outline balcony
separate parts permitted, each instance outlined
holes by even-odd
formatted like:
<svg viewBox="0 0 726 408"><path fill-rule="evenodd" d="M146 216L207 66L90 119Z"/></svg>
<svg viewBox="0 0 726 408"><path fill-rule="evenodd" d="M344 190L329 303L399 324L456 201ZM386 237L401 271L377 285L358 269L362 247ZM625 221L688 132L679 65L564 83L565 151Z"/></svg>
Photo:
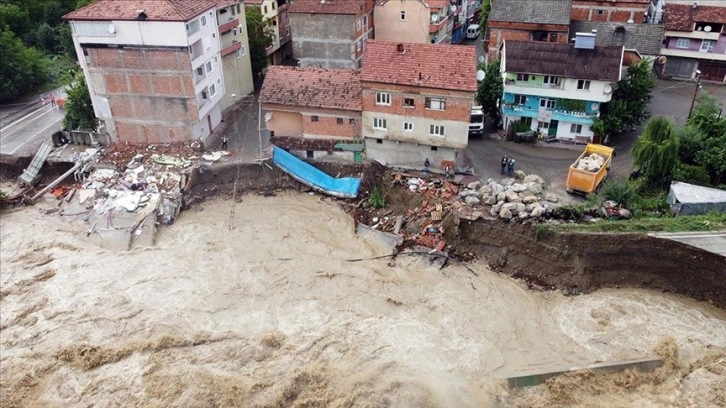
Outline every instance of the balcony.
<svg viewBox="0 0 726 408"><path fill-rule="evenodd" d="M218 26L218 31L220 34L225 32L230 31L239 25L239 19L237 18L233 18L229 21Z"/></svg>
<svg viewBox="0 0 726 408"><path fill-rule="evenodd" d="M529 81L519 81L512 79L505 79L505 85L516 86L526 88L548 89L555 90L564 90L564 80L560 80L559 84L532 83Z"/></svg>
<svg viewBox="0 0 726 408"><path fill-rule="evenodd" d="M509 103L505 103L502 106L502 113L507 116L528 117L545 121L557 120L563 122L590 125L597 116L593 114L589 114L585 112L569 111L554 109L535 109Z"/></svg>
<svg viewBox="0 0 726 408"><path fill-rule="evenodd" d="M239 41L233 41L230 45L222 49L220 52L221 57L224 57L235 52L241 48L241 42Z"/></svg>

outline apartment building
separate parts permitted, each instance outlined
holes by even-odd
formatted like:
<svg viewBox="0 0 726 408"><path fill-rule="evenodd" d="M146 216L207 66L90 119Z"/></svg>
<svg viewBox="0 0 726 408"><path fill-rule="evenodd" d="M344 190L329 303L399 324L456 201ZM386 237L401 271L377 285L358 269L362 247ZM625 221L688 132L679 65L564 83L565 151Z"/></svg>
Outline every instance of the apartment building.
<svg viewBox="0 0 726 408"><path fill-rule="evenodd" d="M361 86L359 72L351 70L336 70L281 66L273 66L268 69L259 98L266 113L266 128L270 130L272 143L302 157L314 159L324 156L333 155L357 162L361 162L364 145L360 136L361 123Z"/></svg>
<svg viewBox="0 0 726 408"><path fill-rule="evenodd" d="M690 78L700 74L703 79L721 82L726 82L726 5L720 6L700 5L717 3L695 2L690 4L676 4L666 3L664 11L665 39L660 53L666 58L664 70L666 74L676 77Z"/></svg>
<svg viewBox="0 0 726 408"><path fill-rule="evenodd" d="M290 0L243 0L246 7L253 7L258 9L262 15L263 21L268 23L271 29L272 35L272 39L271 43L266 49L269 65L277 65L288 59L292 58L293 53L292 46L292 33L288 11Z"/></svg>
<svg viewBox="0 0 726 408"><path fill-rule="evenodd" d="M296 0L289 8L290 19L293 35L293 54L301 67L316 67L336 69L359 69L362 64L362 59L367 40L373 38L373 12L374 0L327 0L323 2L319 0Z"/></svg>
<svg viewBox="0 0 726 408"><path fill-rule="evenodd" d="M587 143L594 140L594 134L590 128L595 118L599 117L601 105L610 101L615 84L622 77L623 46L595 46L595 33L576 33L576 43L560 43L505 40L502 49L501 71L503 76L504 86L501 108L505 129L513 126L515 121L523 122L532 130L540 130L549 137L568 142Z"/></svg>
<svg viewBox="0 0 726 408"><path fill-rule="evenodd" d="M375 40L395 42L434 44L450 44L454 21L454 9L450 0L376 0L374 11L375 31Z"/></svg>
<svg viewBox="0 0 726 408"><path fill-rule="evenodd" d="M248 33L246 27L246 19L244 7L241 0L217 0L217 16L220 47L220 55L225 92L220 102L221 108L223 112L239 101L241 97L251 94L254 90L249 49Z"/></svg>
<svg viewBox="0 0 726 408"><path fill-rule="evenodd" d="M104 122L106 130L115 142L126 142L135 144L181 142L206 139L221 121L222 101L226 91L226 82L220 50L220 26L218 22L218 8L230 8L233 2L224 0L185 0L125 1L99 0L94 3L65 15L64 19L70 22L74 44L88 85L96 116ZM240 83L237 88L245 89L246 84ZM247 79L235 72L242 82Z"/></svg>
<svg viewBox="0 0 726 408"><path fill-rule="evenodd" d="M425 159L429 159L432 169L443 169L443 162L455 162L459 152L467 146L469 121L474 94L477 88L476 77L476 54L474 46L390 42L371 40L366 48L361 72L362 104L362 122L361 133L365 140L366 156L390 166L409 168L422 168Z"/></svg>
<svg viewBox="0 0 726 408"><path fill-rule="evenodd" d="M572 0L542 1L498 0L492 1L486 36L487 40L487 61L493 61L500 58L499 51L502 44L505 40L525 41L541 41L559 43L565 43L569 41L568 35L572 8Z"/></svg>

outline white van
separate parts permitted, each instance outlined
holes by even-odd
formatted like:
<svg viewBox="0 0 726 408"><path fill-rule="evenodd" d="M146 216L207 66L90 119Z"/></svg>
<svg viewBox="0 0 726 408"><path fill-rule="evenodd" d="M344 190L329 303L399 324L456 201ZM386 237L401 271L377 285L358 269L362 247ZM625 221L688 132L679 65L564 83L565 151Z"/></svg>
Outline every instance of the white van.
<svg viewBox="0 0 726 408"><path fill-rule="evenodd" d="M477 24L473 24L469 25L466 31L466 38L471 40L476 39L479 37L480 33L480 26Z"/></svg>

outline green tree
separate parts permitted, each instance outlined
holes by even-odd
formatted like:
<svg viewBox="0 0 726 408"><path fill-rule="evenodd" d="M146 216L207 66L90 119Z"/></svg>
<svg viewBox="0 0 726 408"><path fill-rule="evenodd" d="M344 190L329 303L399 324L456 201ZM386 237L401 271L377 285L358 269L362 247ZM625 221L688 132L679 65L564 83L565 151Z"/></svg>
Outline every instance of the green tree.
<svg viewBox="0 0 726 408"><path fill-rule="evenodd" d="M495 124L498 124L501 118L498 104L501 100L503 92L503 83L500 71L500 60L495 60L486 67L485 76L483 80L479 82L477 92L475 98L477 104L482 106L482 110L489 118L493 120ZM480 69L484 68L480 63Z"/></svg>
<svg viewBox="0 0 726 408"><path fill-rule="evenodd" d="M687 121L687 125L698 129L703 135L702 144L699 149L695 152L695 162L704 167L710 176L711 182L715 185L726 183L726 116L723 116L723 105L713 96L705 92L700 92L697 98L692 115Z"/></svg>
<svg viewBox="0 0 726 408"><path fill-rule="evenodd" d="M35 48L31 48L24 46L21 40L12 32L4 29L0 34L0 86L0 101L6 101L11 100L19 96L25 92L32 90L46 81L48 77L47 66L43 63L41 55Z"/></svg>
<svg viewBox="0 0 726 408"><path fill-rule="evenodd" d="M652 97L652 93L656 85L655 79L647 60L643 60L628 67L627 75L617 83L611 101L603 106L602 117L602 126L603 136L617 136L627 129L642 124L650 115L648 105Z"/></svg>
<svg viewBox="0 0 726 408"><path fill-rule="evenodd" d="M266 21L263 21L263 16L257 8L251 7L245 8L246 22L250 51L250 58L253 77L256 85L260 85L263 70L267 65L267 55L266 48L272 44L273 34L273 30Z"/></svg>
<svg viewBox="0 0 726 408"><path fill-rule="evenodd" d="M482 0L480 8L480 22L479 20L480 27L481 36L485 36L486 31L489 17L491 9L491 0Z"/></svg>
<svg viewBox="0 0 726 408"><path fill-rule="evenodd" d="M22 9L18 5L12 4L0 4L0 30L10 30L17 36L22 38L24 36L31 26L29 17L27 11Z"/></svg>
<svg viewBox="0 0 726 408"><path fill-rule="evenodd" d="M66 112L63 122L63 128L66 130L93 130L96 126L96 119L89 91L83 74L79 73L75 81L66 88L67 98L65 106Z"/></svg>
<svg viewBox="0 0 726 408"><path fill-rule="evenodd" d="M660 115L649 120L633 148L632 154L635 165L639 167L649 184L663 186L669 184L675 170L679 164L679 141L674 124L669 120Z"/></svg>

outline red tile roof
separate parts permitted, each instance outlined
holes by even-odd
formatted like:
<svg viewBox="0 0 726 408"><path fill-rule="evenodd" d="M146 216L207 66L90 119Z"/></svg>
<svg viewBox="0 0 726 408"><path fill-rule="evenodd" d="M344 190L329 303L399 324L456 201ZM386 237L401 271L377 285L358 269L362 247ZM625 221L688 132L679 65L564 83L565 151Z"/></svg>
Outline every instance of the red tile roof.
<svg viewBox="0 0 726 408"><path fill-rule="evenodd" d="M305 13L328 14L348 14L357 15L358 13L366 8L367 0L325 0L324 3L319 0L295 0L291 5L289 9L289 13Z"/></svg>
<svg viewBox="0 0 726 408"><path fill-rule="evenodd" d="M398 52L399 43L370 40L366 44L360 80L364 81L413 86L474 92L477 88L476 77L476 52L473 46L434 44L418 44L406 43L401 45L405 51Z"/></svg>
<svg viewBox="0 0 726 408"><path fill-rule="evenodd" d="M143 10L147 17L144 21L187 21L192 19L207 10L217 7L217 1L213 0L99 0L87 6L69 13L62 17L66 20L138 20L137 10ZM226 3L224 0L219 3Z"/></svg>
<svg viewBox="0 0 726 408"><path fill-rule="evenodd" d="M331 70L327 69L280 66L271 66L268 70L258 99L263 103L320 108L341 109L356 111L362 111L362 95L360 77L356 71L348 70Z"/></svg>
<svg viewBox="0 0 726 408"><path fill-rule="evenodd" d="M440 9L452 3L450 0L407 0L410 1L418 1L428 8ZM376 0L377 5L383 5L389 1L394 1L392 0Z"/></svg>
<svg viewBox="0 0 726 408"><path fill-rule="evenodd" d="M726 7L706 6L699 5L695 8L690 4L673 4L667 3L665 7L664 16L664 24L666 30L675 31L685 31L690 32L694 30L693 23L696 22L726 24Z"/></svg>

